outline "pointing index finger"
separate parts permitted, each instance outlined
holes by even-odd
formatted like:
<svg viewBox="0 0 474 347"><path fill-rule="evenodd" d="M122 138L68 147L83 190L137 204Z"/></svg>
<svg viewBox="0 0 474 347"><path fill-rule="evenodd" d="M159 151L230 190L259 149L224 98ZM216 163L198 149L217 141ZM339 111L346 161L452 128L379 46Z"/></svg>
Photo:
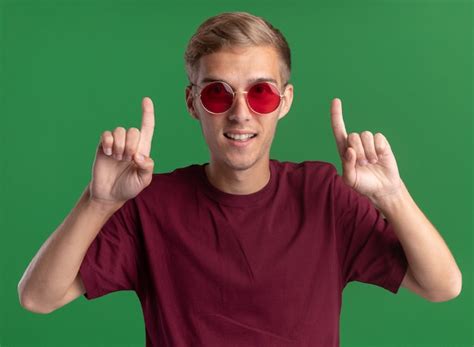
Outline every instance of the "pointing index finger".
<svg viewBox="0 0 474 347"><path fill-rule="evenodd" d="M331 109L331 124L340 157L343 158L346 150L347 134L343 118L342 111L342 103L339 98L335 98L332 102Z"/></svg>
<svg viewBox="0 0 474 347"><path fill-rule="evenodd" d="M151 146L155 123L154 108L152 100L148 97L144 97L142 101L142 121L140 133L140 139L137 152L148 157L150 156Z"/></svg>

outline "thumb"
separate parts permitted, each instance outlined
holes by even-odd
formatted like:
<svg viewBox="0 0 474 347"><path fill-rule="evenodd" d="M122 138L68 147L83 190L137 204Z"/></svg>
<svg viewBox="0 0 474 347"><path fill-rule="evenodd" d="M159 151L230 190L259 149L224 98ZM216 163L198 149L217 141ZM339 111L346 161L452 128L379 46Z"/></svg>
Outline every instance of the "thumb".
<svg viewBox="0 0 474 347"><path fill-rule="evenodd" d="M153 172L154 164L154 160L150 157L144 156L138 152L134 154L133 159L136 164L137 165L139 170L138 173L141 177L142 176L148 175Z"/></svg>
<svg viewBox="0 0 474 347"><path fill-rule="evenodd" d="M343 179L345 183L352 187L355 183L356 177L356 172L355 168L356 162L356 153L354 149L350 147L347 147L342 164L343 168Z"/></svg>

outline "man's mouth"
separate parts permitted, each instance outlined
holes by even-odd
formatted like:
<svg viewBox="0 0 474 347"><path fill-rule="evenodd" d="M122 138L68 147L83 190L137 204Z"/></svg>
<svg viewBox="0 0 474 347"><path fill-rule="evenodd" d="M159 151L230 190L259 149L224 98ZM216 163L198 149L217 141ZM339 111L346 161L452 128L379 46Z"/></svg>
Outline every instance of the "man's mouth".
<svg viewBox="0 0 474 347"><path fill-rule="evenodd" d="M224 133L224 136L229 139L236 141L243 142L248 140L257 136L257 134L253 133L244 134L240 134Z"/></svg>

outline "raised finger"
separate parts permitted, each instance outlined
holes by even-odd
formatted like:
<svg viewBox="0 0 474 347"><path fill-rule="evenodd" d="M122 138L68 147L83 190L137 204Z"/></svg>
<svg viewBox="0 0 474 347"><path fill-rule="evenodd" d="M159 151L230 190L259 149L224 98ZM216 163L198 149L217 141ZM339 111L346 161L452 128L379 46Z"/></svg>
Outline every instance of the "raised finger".
<svg viewBox="0 0 474 347"><path fill-rule="evenodd" d="M342 103L339 98L335 98L332 102L331 109L331 124L333 132L337 146L340 157L343 159L347 145L347 134L343 118L342 111Z"/></svg>
<svg viewBox="0 0 474 347"><path fill-rule="evenodd" d="M131 161L134 154L136 153L140 137L140 133L139 129L133 127L127 130L126 139L124 154L124 160L127 161Z"/></svg>
<svg viewBox="0 0 474 347"><path fill-rule="evenodd" d="M367 159L365 156L365 152L362 144L361 139L358 133L350 133L348 136L348 146L352 147L355 151L356 153L357 163L360 165L364 165L367 163Z"/></svg>
<svg viewBox="0 0 474 347"><path fill-rule="evenodd" d="M126 133L125 128L121 127L117 127L113 132L114 141L113 144L113 157L118 160L122 160L124 148L125 146L125 137Z"/></svg>
<svg viewBox="0 0 474 347"><path fill-rule="evenodd" d="M376 153L373 134L369 131L363 131L360 136L367 160L371 163L376 163L378 159Z"/></svg>
<svg viewBox="0 0 474 347"><path fill-rule="evenodd" d="M140 133L140 138L138 147L137 151L142 154L148 157L150 156L151 147L154 130L155 124L154 108L152 100L148 97L144 97L142 101L142 121Z"/></svg>

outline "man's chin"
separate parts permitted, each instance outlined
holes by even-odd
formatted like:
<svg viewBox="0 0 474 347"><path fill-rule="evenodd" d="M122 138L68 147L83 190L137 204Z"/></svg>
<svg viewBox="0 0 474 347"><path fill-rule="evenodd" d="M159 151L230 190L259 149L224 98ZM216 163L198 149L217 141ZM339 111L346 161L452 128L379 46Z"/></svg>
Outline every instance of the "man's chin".
<svg viewBox="0 0 474 347"><path fill-rule="evenodd" d="M225 161L225 165L231 169L237 171L242 171L247 170L251 168L255 165L256 161L254 158L227 158Z"/></svg>

